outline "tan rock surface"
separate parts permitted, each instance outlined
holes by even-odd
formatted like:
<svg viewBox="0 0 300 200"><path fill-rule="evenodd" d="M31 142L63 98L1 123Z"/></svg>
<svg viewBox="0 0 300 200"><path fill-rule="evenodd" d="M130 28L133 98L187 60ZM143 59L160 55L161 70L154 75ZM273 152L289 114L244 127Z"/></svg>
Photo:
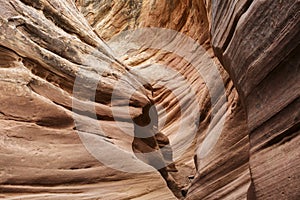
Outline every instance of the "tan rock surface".
<svg viewBox="0 0 300 200"><path fill-rule="evenodd" d="M236 9L231 11L216 9L211 9L212 17L212 41L218 55L234 82L247 112L248 129L250 137L250 160L249 164L255 191L257 199L298 199L300 195L299 180L299 112L300 78L299 67L299 33L300 29L299 15L300 1L246 1L236 4L233 0L226 3L224 1L222 7L233 7ZM217 8L222 6L216 4L213 8Z"/></svg>
<svg viewBox="0 0 300 200"><path fill-rule="evenodd" d="M102 164L87 152L75 129L79 130L81 136L93 134L101 134L97 128L98 121L91 119L86 119L82 113L89 113L91 106L95 106L96 113L103 129L111 130L105 135L99 135L100 140L108 144L114 144L126 154L127 150L131 146L132 136L124 134L112 121L112 114L110 96L114 85L122 74L126 72L126 67L118 62L109 52L109 48L92 30L72 2L62 1L0 1L1 13L1 137L1 197L8 199L111 199L131 199L136 198L151 199L159 197L170 199L175 199L157 172L152 172L139 174L125 173L108 167ZM135 92L129 101L132 117L140 115L142 107L149 102L146 91L133 76L128 74L128 78L131 82L121 85L127 89L133 88ZM95 102L87 100L91 97L83 94L89 90L89 82L83 82L83 90L78 90L79 94L72 93L75 76L91 81L101 79L100 83L96 87ZM71 106L79 115L80 123L75 126ZM123 87L117 93L122 100L125 91ZM116 109L124 110L120 101ZM149 184L145 184L141 187L143 180L149 180ZM124 127L128 127L128 123L124 122Z"/></svg>
<svg viewBox="0 0 300 200"><path fill-rule="evenodd" d="M132 0L128 1L106 0L43 0L37 1L13 0L0 2L0 68L1 106L0 110L1 138L0 190L4 199L173 199L182 195L189 199L296 199L300 196L299 179L299 86L299 1L218 1L182 0L168 1ZM148 160L133 154L132 149L136 152L145 152L149 145L158 150L155 159L164 160L164 155L159 150L164 139L150 137L134 149L137 133L130 119L147 118L147 113L142 114L142 109L153 101L158 111L158 124L150 129L160 131L169 138L178 172L154 171L133 174L127 170L150 170L149 166L138 159L150 164ZM118 160L115 154L119 154L123 161ZM182 190L173 184L173 178ZM174 31L163 30L156 28L166 28Z"/></svg>

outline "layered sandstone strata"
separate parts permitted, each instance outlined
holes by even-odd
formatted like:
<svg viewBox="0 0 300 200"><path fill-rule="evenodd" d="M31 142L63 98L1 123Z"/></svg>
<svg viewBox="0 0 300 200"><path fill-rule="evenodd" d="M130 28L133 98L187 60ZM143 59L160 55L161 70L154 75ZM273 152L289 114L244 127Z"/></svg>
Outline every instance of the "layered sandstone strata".
<svg viewBox="0 0 300 200"><path fill-rule="evenodd" d="M169 199L180 198L199 199L296 199L300 196L299 179L299 79L299 1L216 1L184 0L166 1L134 0L126 1L108 0L100 1L42 0L36 1L12 0L0 2L0 46L0 82L1 92L0 96L1 150L1 197L11 199ZM132 151L139 152L150 146L154 150L161 150L164 139L150 137L134 151L136 133L133 124L139 117L146 118L149 112L143 113L144 108L154 103L158 111L158 124L153 127L169 138L178 172L147 170L152 163L138 156L134 157ZM126 157L124 162L116 161L111 163L99 162L104 157L111 157L115 151ZM106 150L86 147L83 141L95 141L110 148ZM127 30L150 30L156 34L139 35ZM165 38L164 33L169 33L174 37L167 41L155 41L160 37ZM131 173L133 163L145 173ZM189 48L188 39L196 44L196 48ZM156 158L165 159L163 153L157 153ZM188 141L190 145L183 149L183 141ZM162 27L173 30L160 32ZM133 38L123 37L122 34L134 36ZM95 157L95 151L104 155ZM130 44L136 44L135 48L128 48Z"/></svg>

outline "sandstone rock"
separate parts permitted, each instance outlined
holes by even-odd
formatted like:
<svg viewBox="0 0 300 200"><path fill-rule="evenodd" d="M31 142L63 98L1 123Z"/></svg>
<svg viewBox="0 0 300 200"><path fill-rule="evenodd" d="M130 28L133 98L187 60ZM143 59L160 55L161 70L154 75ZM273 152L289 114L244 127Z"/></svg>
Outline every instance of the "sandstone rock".
<svg viewBox="0 0 300 200"><path fill-rule="evenodd" d="M1 197L9 199L19 198L24 199L68 199L81 198L126 199L136 197L148 199L152 199L158 196L168 199L175 198L167 188L157 172L143 173L136 175L114 170L102 164L88 153L75 131L80 131L80 136L95 134L105 143L113 144L126 154L127 148L131 146L132 137L127 136L112 123L111 94L113 90L113 86L126 72L127 76L120 90L116 92L121 100L127 95L125 89L134 91L129 101L131 118L140 115L142 107L150 101L147 95L147 91L138 80L142 79L127 72L126 66L122 64L111 54L110 49L93 31L84 18L78 11L72 1L0 1L1 37L0 41L1 47L1 139ZM115 110L121 110L119 118L123 118L123 126L128 128L128 115L122 113L126 104L118 100ZM150 186L136 187L141 180L152 180ZM97 127L97 117L103 129L111 130L102 134ZM92 112L91 107L95 107L96 115L94 119L88 117ZM95 103L89 94L94 91ZM79 80L77 89L72 86ZM74 117L81 122L74 124ZM124 188L127 182L130 188Z"/></svg>
<svg viewBox="0 0 300 200"><path fill-rule="evenodd" d="M0 2L0 102L1 146L0 183L1 197L8 199L170 199L178 198L201 199L296 199L300 197L299 178L299 79L299 2L290 0L284 1L224 1L196 0L168 1L132 0L128 1L106 0L41 0L37 1L14 0ZM151 128L143 131L136 126L140 121L149 123L149 110L145 112L146 107L154 103L158 112L158 120L152 123ZM156 172L148 157L133 156L132 147L135 152L155 152L154 158L165 166ZM179 171L168 172L166 165L170 164ZM170 158L166 158L164 148L172 149ZM140 132L150 133L148 138L139 138ZM136 174L128 171L137 169L145 172ZM88 140L90 146L84 146Z"/></svg>
<svg viewBox="0 0 300 200"><path fill-rule="evenodd" d="M211 3L211 14L212 39L214 47L218 56L229 73L238 91L247 114L247 121L251 147L249 164L252 176L253 186L257 199L298 199L300 195L299 184L299 164L299 145L295 145L299 142L299 113L298 108L300 91L299 86L300 75L299 70L299 1L245 1L240 3L215 1ZM234 8L229 13L227 7Z"/></svg>

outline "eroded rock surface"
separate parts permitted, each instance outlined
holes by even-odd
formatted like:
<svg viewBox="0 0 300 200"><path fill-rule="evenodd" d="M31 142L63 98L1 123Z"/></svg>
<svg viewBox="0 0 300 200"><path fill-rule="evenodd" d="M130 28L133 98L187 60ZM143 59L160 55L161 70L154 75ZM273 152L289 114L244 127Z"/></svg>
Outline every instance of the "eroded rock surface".
<svg viewBox="0 0 300 200"><path fill-rule="evenodd" d="M0 71L0 100L1 146L0 185L1 197L8 199L171 199L179 198L200 199L296 199L300 197L299 140L299 20L299 1L220 1L180 0L170 1L130 0L126 1L108 0L89 1L85 0L43 0L39 1L13 0L0 2ZM135 169L148 169L147 161L133 156L132 149L136 140L133 122L140 117L144 118L143 109L154 102L158 112L158 124L153 127L169 139L177 172L156 171L137 173L127 172ZM92 152L99 152L108 158L114 153L84 146L83 141L98 141L94 144L107 145L111 151L126 157L122 162L114 161L112 165L97 160ZM152 137L134 151L147 151L149 145L158 151L163 139ZM131 30L152 30L145 35ZM163 155L158 153L158 158L164 160ZM164 182L169 178L175 182ZM191 40L195 45L188 45Z"/></svg>
<svg viewBox="0 0 300 200"><path fill-rule="evenodd" d="M300 197L299 178L299 116L299 97L300 93L299 86L300 81L299 52L299 10L300 6L299 1L246 1L236 4L232 1L225 2L217 1L211 6L212 18L212 40L218 56L222 61L224 66L228 71L235 84L247 112L248 129L250 138L250 168L255 192L257 199L296 199ZM215 9L221 5L225 7L236 7L231 11ZM228 20L227 24L221 21ZM224 29L225 24L230 25Z"/></svg>

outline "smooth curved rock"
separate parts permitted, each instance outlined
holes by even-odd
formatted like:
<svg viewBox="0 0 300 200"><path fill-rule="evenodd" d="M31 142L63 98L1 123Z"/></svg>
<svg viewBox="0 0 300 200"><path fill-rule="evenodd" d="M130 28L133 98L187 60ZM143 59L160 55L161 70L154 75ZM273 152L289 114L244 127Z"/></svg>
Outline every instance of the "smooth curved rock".
<svg viewBox="0 0 300 200"><path fill-rule="evenodd" d="M300 28L299 11L300 5L299 1L245 1L239 4L232 1L225 2L215 1L211 6L211 13L212 41L217 54L233 80L247 112L247 121L251 147L249 164L252 176L253 185L257 199L296 199L300 197L299 179L299 144L299 108L299 98L300 92L299 85L300 81L299 64L299 34ZM226 7L237 8L229 12ZM223 9L219 9L221 4Z"/></svg>
<svg viewBox="0 0 300 200"><path fill-rule="evenodd" d="M11 199L169 199L175 198L198 199L296 199L300 196L299 179L299 79L299 2L290 0L284 1L259 1L183 0L168 1L132 0L128 1L108 0L40 0L36 1L22 0L4 1L0 1L0 72L0 119L1 129L0 152L2 156L0 167L0 197ZM146 164L155 165L133 154L132 147L137 152L160 150L168 139L178 172L158 169L159 173ZM149 113L142 110L154 103L158 111L158 123L151 128L164 134L163 139L157 136L144 139L138 138L137 119L146 119ZM145 173L128 173L129 165L131 170L153 170ZM118 153L126 159L117 160L109 151ZM162 153L154 158L168 165ZM108 148L96 148L101 143ZM100 163L96 158L108 158ZM142 146L137 140L145 141Z"/></svg>

